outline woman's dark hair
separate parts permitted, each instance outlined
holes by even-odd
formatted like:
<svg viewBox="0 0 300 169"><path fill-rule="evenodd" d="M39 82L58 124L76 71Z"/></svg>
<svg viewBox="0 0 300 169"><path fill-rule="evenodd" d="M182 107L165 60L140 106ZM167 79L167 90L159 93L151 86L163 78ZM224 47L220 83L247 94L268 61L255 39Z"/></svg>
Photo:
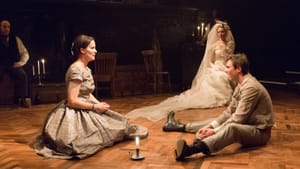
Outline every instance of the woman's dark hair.
<svg viewBox="0 0 300 169"><path fill-rule="evenodd" d="M242 71L243 76L244 75L248 73L249 73L249 62L247 57L246 54L242 53L236 53L238 54L234 54L230 55L228 59L226 60L231 60L234 68L236 69L237 67L241 67Z"/></svg>
<svg viewBox="0 0 300 169"><path fill-rule="evenodd" d="M90 43L91 41L95 40L92 36L88 36L88 35L81 34L81 35L76 36L73 42L71 47L71 51L72 55L78 57L80 53L80 49L82 48L86 48Z"/></svg>

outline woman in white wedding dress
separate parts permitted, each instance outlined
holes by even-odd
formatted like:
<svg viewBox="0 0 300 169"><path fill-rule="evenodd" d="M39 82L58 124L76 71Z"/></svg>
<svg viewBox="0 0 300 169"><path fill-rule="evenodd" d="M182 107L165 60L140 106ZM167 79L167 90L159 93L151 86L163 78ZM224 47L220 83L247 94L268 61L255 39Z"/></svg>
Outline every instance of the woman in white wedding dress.
<svg viewBox="0 0 300 169"><path fill-rule="evenodd" d="M235 44L233 36L227 23L223 22L217 22L212 28L208 35L206 47L203 59L195 77L194 77L191 88L185 91L178 95L168 98L160 103L156 105L149 106L136 109L128 113L126 116L130 118L144 117L152 121L157 121L165 117L171 111L178 111L187 109L198 108L211 108L215 107L224 106L229 102L233 91L233 86L227 77L226 73L224 72L225 66L225 61L228 55L234 52Z"/></svg>

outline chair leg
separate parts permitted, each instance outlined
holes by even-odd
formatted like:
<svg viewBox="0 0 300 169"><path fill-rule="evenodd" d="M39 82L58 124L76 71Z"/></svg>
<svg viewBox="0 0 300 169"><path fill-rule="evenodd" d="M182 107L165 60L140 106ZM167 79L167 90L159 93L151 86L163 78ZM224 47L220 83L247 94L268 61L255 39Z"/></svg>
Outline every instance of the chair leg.
<svg viewBox="0 0 300 169"><path fill-rule="evenodd" d="M168 82L169 92L172 92L172 88L171 84L170 75L168 73Z"/></svg>
<svg viewBox="0 0 300 169"><path fill-rule="evenodd" d="M115 84L113 80L111 83L111 96L114 97L115 95Z"/></svg>
<svg viewBox="0 0 300 169"><path fill-rule="evenodd" d="M154 73L153 78L153 82L154 80L153 85L153 90L156 95L157 91L157 77Z"/></svg>

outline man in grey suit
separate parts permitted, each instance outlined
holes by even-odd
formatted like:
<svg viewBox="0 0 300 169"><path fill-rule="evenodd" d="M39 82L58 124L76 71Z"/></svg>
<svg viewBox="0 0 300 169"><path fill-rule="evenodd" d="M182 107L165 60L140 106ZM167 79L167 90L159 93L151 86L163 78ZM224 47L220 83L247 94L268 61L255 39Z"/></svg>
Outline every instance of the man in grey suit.
<svg viewBox="0 0 300 169"><path fill-rule="evenodd" d="M184 131L196 131L196 138L192 145L188 145L185 140L181 139L177 141L175 153L175 157L178 162L193 154L202 152L207 155L216 152L233 143L239 143L243 146L261 146L267 144L271 136L271 129L274 123L274 115L272 109L272 102L269 94L262 84L255 79L249 72L249 63L246 55L240 53L238 54L234 54L230 56L226 63L226 72L230 79L238 83L233 94L231 102L225 111L216 118L200 128L199 127L201 123L179 124L173 119L174 113L170 113L167 122L163 127L164 131Z"/></svg>

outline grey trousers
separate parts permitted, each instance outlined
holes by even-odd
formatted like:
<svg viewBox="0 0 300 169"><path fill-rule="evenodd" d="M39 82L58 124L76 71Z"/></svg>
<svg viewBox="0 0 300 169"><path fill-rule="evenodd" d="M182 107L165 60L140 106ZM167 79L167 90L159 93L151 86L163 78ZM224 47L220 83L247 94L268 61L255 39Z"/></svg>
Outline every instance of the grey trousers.
<svg viewBox="0 0 300 169"><path fill-rule="evenodd" d="M261 146L266 144L269 140L271 136L271 128L265 129L259 129L254 126L250 125L246 125L233 123L231 123L221 128L218 132L213 135L203 139L202 141L205 142L209 149L211 153L217 152L218 151L231 144L235 143L239 143L244 146L246 147Z"/></svg>
<svg viewBox="0 0 300 169"><path fill-rule="evenodd" d="M214 120L214 118L210 118L212 119L208 119L203 121L197 121L191 122L186 124L185 129L186 132L195 133L201 128L207 125Z"/></svg>

